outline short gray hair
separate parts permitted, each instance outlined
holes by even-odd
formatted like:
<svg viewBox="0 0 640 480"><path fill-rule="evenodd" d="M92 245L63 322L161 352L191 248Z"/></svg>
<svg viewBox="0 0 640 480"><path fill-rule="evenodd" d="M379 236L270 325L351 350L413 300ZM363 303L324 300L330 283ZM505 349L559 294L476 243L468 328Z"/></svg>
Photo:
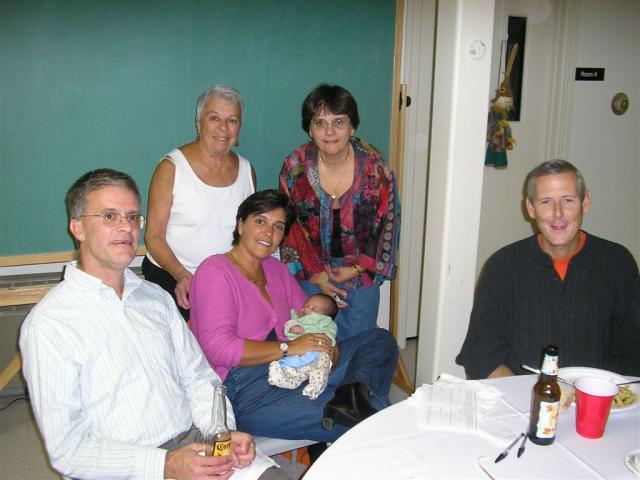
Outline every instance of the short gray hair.
<svg viewBox="0 0 640 480"><path fill-rule="evenodd" d="M534 203L535 195L535 180L539 177L550 175L555 175L568 172L574 173L577 179L578 190L581 201L582 199L583 201L587 190L586 183L582 174L573 164L565 160L559 159L554 159L543 162L530 171L527 176L526 185L527 196L530 202Z"/></svg>
<svg viewBox="0 0 640 480"><path fill-rule="evenodd" d="M198 97L196 108L196 123L200 120L203 111L208 101L213 97L218 96L227 101L239 105L241 119L243 115L243 99L239 92L233 88L225 84L218 84L206 90Z"/></svg>
<svg viewBox="0 0 640 480"><path fill-rule="evenodd" d="M140 200L140 194L135 182L130 176L125 173L110 169L104 168L87 172L74 182L68 191L66 195L65 201L70 219L78 219L84 214L88 195L94 191L104 187L111 186L121 187L130 191Z"/></svg>

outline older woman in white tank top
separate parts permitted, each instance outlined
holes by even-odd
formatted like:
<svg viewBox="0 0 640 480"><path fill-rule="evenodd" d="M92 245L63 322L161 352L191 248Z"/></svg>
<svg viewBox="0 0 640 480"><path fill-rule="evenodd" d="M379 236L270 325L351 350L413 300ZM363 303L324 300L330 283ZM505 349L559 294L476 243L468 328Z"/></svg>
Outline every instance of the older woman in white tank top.
<svg viewBox="0 0 640 480"><path fill-rule="evenodd" d="M220 84L204 91L198 99L196 110L196 140L171 151L159 163L152 178L149 193L145 240L147 251L142 267L146 279L158 284L171 293L179 307L184 318L188 319L189 300L188 294L193 274L201 262L210 255L224 253L230 250L237 208L243 200L256 190L255 172L249 161L231 150L232 146L237 146L243 111L243 99L236 90L226 85Z"/></svg>

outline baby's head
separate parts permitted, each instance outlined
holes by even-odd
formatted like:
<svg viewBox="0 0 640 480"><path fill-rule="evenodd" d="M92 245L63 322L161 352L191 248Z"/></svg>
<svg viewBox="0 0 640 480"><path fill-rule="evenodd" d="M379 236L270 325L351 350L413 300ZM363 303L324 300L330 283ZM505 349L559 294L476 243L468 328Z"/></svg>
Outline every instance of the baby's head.
<svg viewBox="0 0 640 480"><path fill-rule="evenodd" d="M335 319L338 312L338 307L336 301L328 295L321 293L309 296L307 300L300 310L299 312L300 316L306 316L313 312L323 314Z"/></svg>

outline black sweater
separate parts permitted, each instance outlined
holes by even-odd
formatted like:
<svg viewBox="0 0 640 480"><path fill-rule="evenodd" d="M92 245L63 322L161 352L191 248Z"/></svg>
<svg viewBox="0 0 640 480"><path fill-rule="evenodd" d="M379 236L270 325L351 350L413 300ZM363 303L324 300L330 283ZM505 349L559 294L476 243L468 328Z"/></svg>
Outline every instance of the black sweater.
<svg viewBox="0 0 640 480"><path fill-rule="evenodd" d="M626 375L640 376L640 278L637 265L629 251L621 245L587 234L584 246L571 260L563 282L554 269L552 259L539 246L535 235L512 244L498 251L487 262L479 280L467 335L456 361L465 368L468 378L486 378L499 364L504 364L517 374L527 373L519 367L522 363L539 367L542 349L548 344L558 345L560 366L580 366L600 368Z"/></svg>

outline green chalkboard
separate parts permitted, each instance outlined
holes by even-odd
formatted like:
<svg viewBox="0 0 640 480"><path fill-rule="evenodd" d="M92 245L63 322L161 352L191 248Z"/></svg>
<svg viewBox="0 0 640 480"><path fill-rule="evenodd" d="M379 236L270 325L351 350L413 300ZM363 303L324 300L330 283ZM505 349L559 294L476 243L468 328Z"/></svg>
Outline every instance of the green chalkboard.
<svg viewBox="0 0 640 480"><path fill-rule="evenodd" d="M3 0L0 6L0 256L70 250L74 246L66 231L65 192L74 180L88 170L101 167L117 168L133 175L143 193L145 206L149 181L156 164L168 150L194 140L195 99L206 88L222 81L236 87L245 97L245 111L238 152L248 158L256 169L259 188L275 187L283 157L307 139L300 126L300 104L307 93L320 82L338 83L349 89L359 103L361 122L358 134L386 153L388 149L396 0L200 0Z"/></svg>

